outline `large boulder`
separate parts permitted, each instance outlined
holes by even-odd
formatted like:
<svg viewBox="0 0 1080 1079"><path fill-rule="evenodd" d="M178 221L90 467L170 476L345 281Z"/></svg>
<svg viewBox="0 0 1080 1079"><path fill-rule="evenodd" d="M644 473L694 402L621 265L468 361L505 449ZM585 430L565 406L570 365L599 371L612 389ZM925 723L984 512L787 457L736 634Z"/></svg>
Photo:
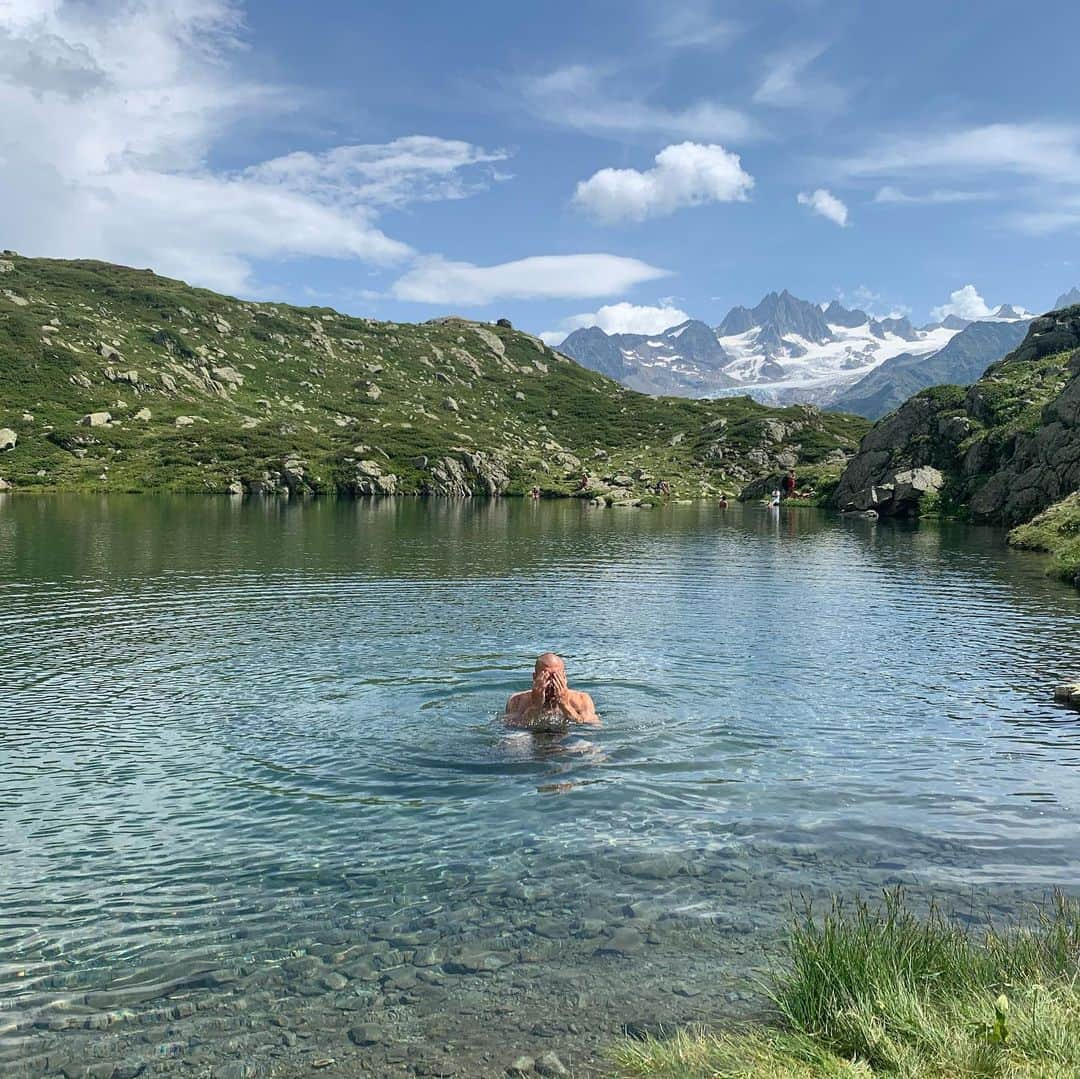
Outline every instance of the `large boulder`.
<svg viewBox="0 0 1080 1079"><path fill-rule="evenodd" d="M88 413L79 419L79 425L93 427L101 427L108 426L112 420L111 414L106 411Z"/></svg>
<svg viewBox="0 0 1080 1079"><path fill-rule="evenodd" d="M424 487L426 493L453 497L470 497L476 494L498 497L509 487L510 479L506 464L493 454L470 450L459 450L457 457L447 455L430 464L429 477Z"/></svg>
<svg viewBox="0 0 1080 1079"><path fill-rule="evenodd" d="M843 512L864 512L872 510L883 516L909 516L918 514L927 495L940 493L945 481L944 475L938 470L929 466L922 466L918 468L889 471L878 481L853 493L839 506Z"/></svg>
<svg viewBox="0 0 1080 1079"><path fill-rule="evenodd" d="M212 374L214 379L220 383L224 383L234 387L239 387L243 385L244 381L244 376L233 367L229 366L212 367Z"/></svg>
<svg viewBox="0 0 1080 1079"><path fill-rule="evenodd" d="M18 439L17 433L13 430L9 428L0 428L0 451L7 450L14 448L17 443Z"/></svg>

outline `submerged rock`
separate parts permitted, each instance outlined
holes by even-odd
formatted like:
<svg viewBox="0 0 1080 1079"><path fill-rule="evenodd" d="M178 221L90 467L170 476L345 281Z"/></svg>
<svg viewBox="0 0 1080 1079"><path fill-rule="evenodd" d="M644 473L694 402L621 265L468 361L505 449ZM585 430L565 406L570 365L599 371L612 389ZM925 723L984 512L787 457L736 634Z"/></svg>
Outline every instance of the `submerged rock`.
<svg viewBox="0 0 1080 1079"><path fill-rule="evenodd" d="M369 1023L355 1026L348 1030L348 1037L354 1044L363 1047L379 1044L382 1040L380 1028L375 1024Z"/></svg>

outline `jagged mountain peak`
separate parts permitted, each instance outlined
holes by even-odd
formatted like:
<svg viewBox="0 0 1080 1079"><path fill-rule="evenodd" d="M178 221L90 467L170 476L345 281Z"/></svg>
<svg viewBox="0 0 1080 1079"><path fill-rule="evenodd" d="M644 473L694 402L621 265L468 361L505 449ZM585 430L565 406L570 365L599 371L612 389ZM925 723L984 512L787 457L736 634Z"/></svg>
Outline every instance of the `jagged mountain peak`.
<svg viewBox="0 0 1080 1079"><path fill-rule="evenodd" d="M575 332L560 348L583 364L619 379L632 388L691 396L737 388L766 401L827 403L891 358L907 356L915 363L939 351L973 321L955 316L916 329L906 315L875 317L860 309L849 309L836 299L822 305L801 299L786 288L766 293L753 308L736 304L715 329L695 318L650 335ZM1019 306L1003 304L983 321L1003 324L1029 317ZM977 346L991 359L995 358L996 341L988 339Z"/></svg>
<svg viewBox="0 0 1080 1079"><path fill-rule="evenodd" d="M1058 297L1053 308L1056 310L1075 305L1080 304L1080 287L1073 287Z"/></svg>
<svg viewBox="0 0 1080 1079"><path fill-rule="evenodd" d="M831 325L838 325L848 328L854 328L871 322L870 317L865 311L858 309L847 309L839 301L834 299L823 309L823 314L827 323Z"/></svg>

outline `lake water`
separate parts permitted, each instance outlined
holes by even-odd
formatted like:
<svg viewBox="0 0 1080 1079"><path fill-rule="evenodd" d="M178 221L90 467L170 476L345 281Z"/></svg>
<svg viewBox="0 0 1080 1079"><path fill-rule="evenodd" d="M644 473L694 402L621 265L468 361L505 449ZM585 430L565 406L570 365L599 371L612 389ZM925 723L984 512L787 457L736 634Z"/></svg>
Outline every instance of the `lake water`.
<svg viewBox="0 0 1080 1079"><path fill-rule="evenodd" d="M794 903L904 884L963 913L1011 915L1054 888L1075 886L1080 855L1080 715L1051 703L1052 684L1080 672L1080 594L1045 578L1042 559L1007 551L996 530L844 520L812 511L688 505L650 511L600 510L574 503L382 501L378 503L5 497L0 507L0 1069L17 1075L178 1073L223 1076L303 1074L326 1059L328 1074L499 1076L518 1054L552 1051L585 1076L620 1029L742 1016L760 1006L759 982ZM527 687L534 655L551 648L565 655L572 685L592 692L605 726L565 741L504 730L496 718L509 693Z"/></svg>

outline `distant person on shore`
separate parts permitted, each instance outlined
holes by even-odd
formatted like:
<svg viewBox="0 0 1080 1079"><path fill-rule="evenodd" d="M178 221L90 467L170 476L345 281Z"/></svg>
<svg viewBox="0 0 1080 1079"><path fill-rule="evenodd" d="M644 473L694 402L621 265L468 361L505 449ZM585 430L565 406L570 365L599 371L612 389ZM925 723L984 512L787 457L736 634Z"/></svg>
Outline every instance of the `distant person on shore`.
<svg viewBox="0 0 1080 1079"><path fill-rule="evenodd" d="M721 491L718 502L718 508L723 509L727 509L729 505L728 500L725 493Z"/></svg>
<svg viewBox="0 0 1080 1079"><path fill-rule="evenodd" d="M783 494L782 497L786 499L795 497L797 493L797 480L795 471L791 468L783 478L781 486Z"/></svg>
<svg viewBox="0 0 1080 1079"><path fill-rule="evenodd" d="M573 690L568 687L565 664L558 655L548 652L539 656L535 663L531 689L513 694L508 700L505 711L507 725L515 727L548 730L574 724L597 726L601 724L589 693Z"/></svg>

